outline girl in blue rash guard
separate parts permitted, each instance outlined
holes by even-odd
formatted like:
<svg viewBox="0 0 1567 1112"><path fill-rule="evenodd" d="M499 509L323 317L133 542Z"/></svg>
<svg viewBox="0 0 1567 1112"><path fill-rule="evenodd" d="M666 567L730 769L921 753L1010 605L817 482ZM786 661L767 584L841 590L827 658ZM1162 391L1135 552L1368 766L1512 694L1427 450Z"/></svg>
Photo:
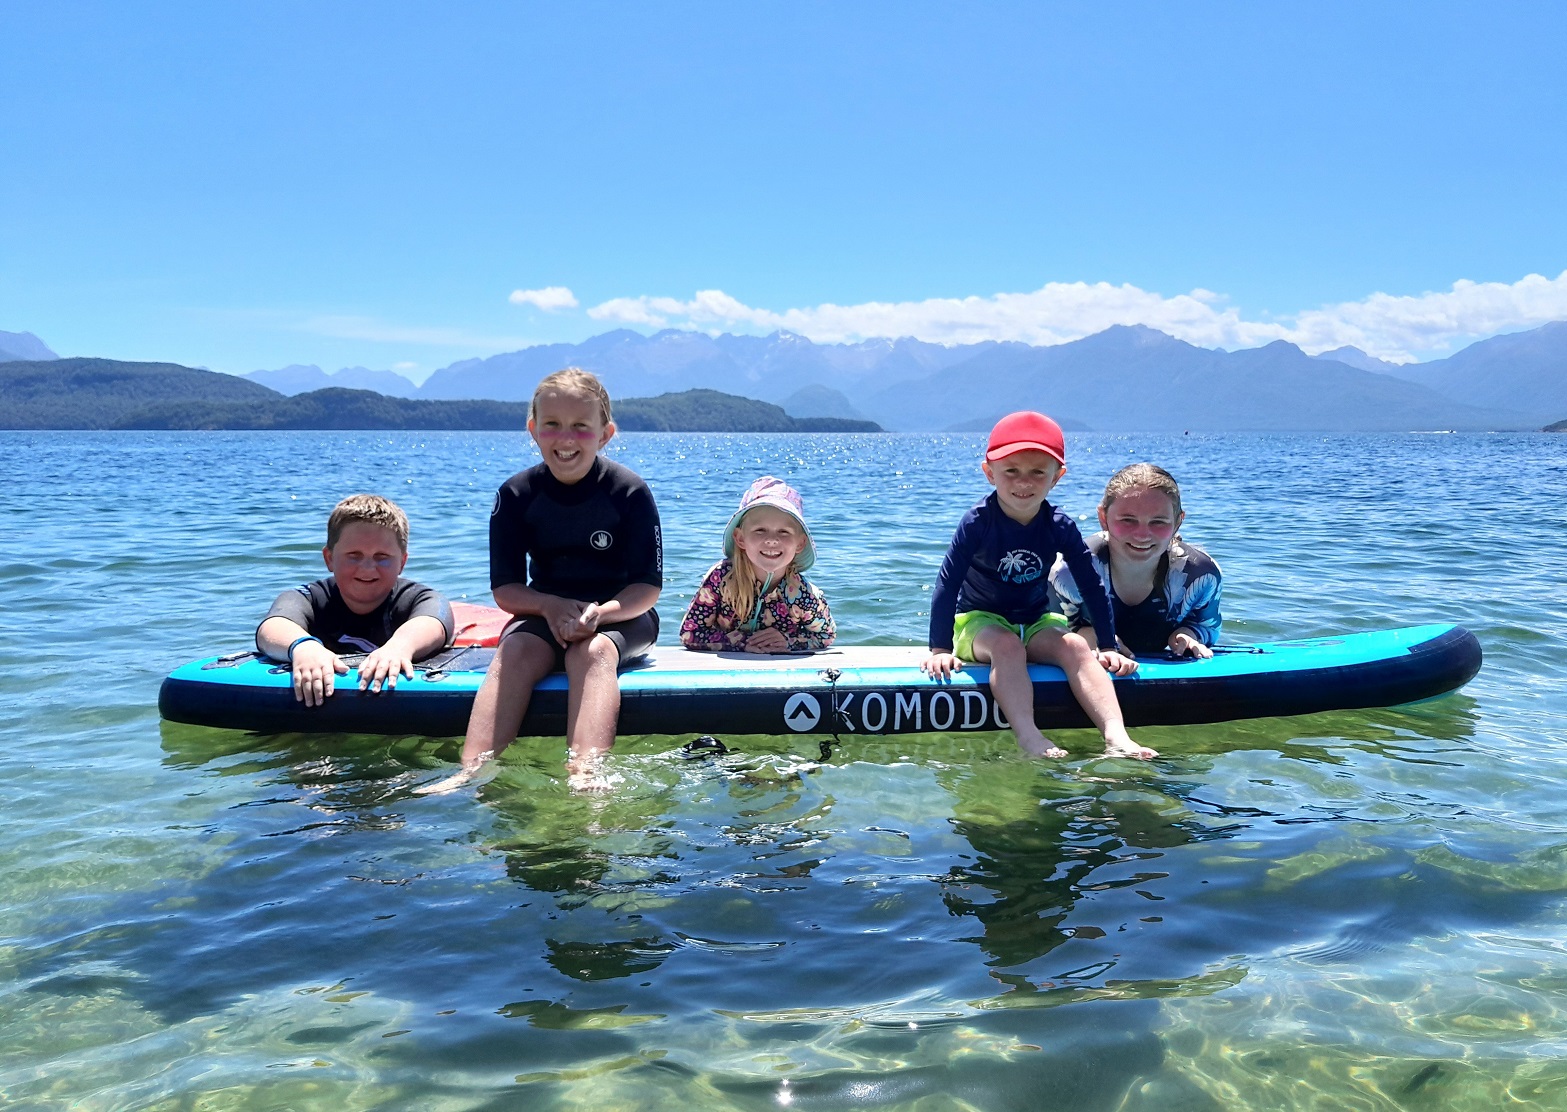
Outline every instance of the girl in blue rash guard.
<svg viewBox="0 0 1567 1112"><path fill-rule="evenodd" d="M1109 480L1097 513L1102 531L1086 541L1097 573L1109 591L1118 641L1137 656L1169 654L1210 658L1221 628L1222 573L1206 551L1181 539L1178 531L1184 518L1179 488L1174 478L1163 469L1145 462L1124 467ZM1073 628L1092 640L1095 635L1072 569L1058 559L1050 577L1052 608L1061 610Z"/></svg>

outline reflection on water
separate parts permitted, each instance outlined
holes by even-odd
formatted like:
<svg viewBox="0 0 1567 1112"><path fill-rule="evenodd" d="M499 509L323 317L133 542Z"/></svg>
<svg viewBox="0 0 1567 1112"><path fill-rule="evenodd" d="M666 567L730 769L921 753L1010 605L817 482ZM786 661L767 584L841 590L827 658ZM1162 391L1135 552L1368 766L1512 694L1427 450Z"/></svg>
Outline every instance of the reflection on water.
<svg viewBox="0 0 1567 1112"><path fill-rule="evenodd" d="M1561 1108L1567 1087L1567 836L1556 747L1567 688L1567 606L1549 544L1567 522L1520 512L1567 444L1542 438L1075 438L1064 504L1085 510L1109 470L1135 456L1172 464L1188 490L1191 534L1225 560L1228 614L1237 637L1292 636L1431 620L1466 620L1483 638L1487 667L1466 692L1414 707L1143 731L1163 760L1025 762L1005 735L847 738L823 756L808 739L726 737L730 752L687 760L682 738L624 738L610 761L616 791L590 798L566 791L559 742L520 741L484 784L450 797L411 794L456 757L452 739L248 734L158 723L153 707L160 678L183 660L243 642L275 585L313 576L324 509L371 467L413 513L416 574L479 597L488 490L523 462L521 445L498 436L219 436L10 438L40 476L12 516L28 547L0 563L8 598L0 661L6 823L0 833L0 1103L43 1108L839 1108L1152 1110ZM790 475L815 506L820 578L851 640L906 644L923 636L920 608L951 525L974 494L971 438L625 438L618 451L655 483L669 535L670 612L709 563L724 509L708 495L765 471ZM1461 530L1402 519L1398 506L1434 483L1473 511ZM1512 556L1506 592L1464 578L1502 542ZM82 467L127 477L113 500L77 488ZM898 547L864 530L869 513L908 525ZM1327 450L1340 461L1331 497L1309 465ZM125 579L137 578L138 616L125 613ZM64 629L36 649L24 630ZM52 599L81 600L64 620Z"/></svg>

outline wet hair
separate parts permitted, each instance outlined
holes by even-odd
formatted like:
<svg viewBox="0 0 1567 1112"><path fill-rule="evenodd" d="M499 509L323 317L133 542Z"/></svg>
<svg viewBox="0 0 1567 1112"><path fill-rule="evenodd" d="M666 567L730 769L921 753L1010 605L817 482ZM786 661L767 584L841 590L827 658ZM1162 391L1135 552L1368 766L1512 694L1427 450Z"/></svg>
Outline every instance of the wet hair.
<svg viewBox="0 0 1567 1112"><path fill-rule="evenodd" d="M578 367L568 367L550 374L539 382L530 401L528 420L533 422L539 397L550 391L596 401L599 407L602 423L607 426L612 421L610 400L607 390L595 375Z"/></svg>
<svg viewBox="0 0 1567 1112"><path fill-rule="evenodd" d="M406 554L409 534L408 518L402 509L388 499L378 495L361 493L348 496L335 506L329 518L327 529L327 548L335 548L344 530L351 524L365 523L391 530L395 535L401 550Z"/></svg>
<svg viewBox="0 0 1567 1112"><path fill-rule="evenodd" d="M1107 483L1104 494L1098 507L1101 512L1107 514L1115 499L1134 490L1149 489L1166 495L1171 501L1177 523L1184 514L1179 487L1174 477L1165 469L1146 462L1140 462L1125 466L1113 474ZM1178 531L1172 538L1170 548L1175 555L1182 555L1182 544Z"/></svg>
<svg viewBox="0 0 1567 1112"><path fill-rule="evenodd" d="M749 558L737 542L729 574L723 578L720 590L723 601L729 605L740 618L742 624L749 621L761 593L762 585ZM800 552L795 554L779 579L779 584L798 571L797 562L804 549L803 545ZM745 519L757 508L769 508L764 505L747 511L736 525L735 532L743 530Z"/></svg>

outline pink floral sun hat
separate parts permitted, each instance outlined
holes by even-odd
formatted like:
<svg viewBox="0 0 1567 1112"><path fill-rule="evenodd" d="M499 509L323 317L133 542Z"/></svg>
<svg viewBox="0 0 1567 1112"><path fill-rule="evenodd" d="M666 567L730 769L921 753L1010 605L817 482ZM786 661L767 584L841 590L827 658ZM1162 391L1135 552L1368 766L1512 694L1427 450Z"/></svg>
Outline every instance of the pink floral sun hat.
<svg viewBox="0 0 1567 1112"><path fill-rule="evenodd" d="M805 546L794 561L795 570L803 572L814 564L816 554L813 540L803 517L803 502L798 492L780 479L769 475L754 481L742 497L739 506L729 520L724 536L724 553L732 560L734 556L734 533L746 512L759 506L768 506L786 513L797 521L805 537Z"/></svg>

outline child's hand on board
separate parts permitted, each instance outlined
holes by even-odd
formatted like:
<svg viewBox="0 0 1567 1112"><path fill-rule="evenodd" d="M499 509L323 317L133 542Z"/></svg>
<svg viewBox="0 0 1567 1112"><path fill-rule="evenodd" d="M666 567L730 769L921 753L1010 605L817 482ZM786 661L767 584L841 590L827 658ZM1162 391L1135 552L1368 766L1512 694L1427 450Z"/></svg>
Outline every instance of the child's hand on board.
<svg viewBox="0 0 1567 1112"><path fill-rule="evenodd" d="M938 651L932 651L930 655L921 665L922 671L934 679L941 680L948 680L952 673L962 669L962 661L950 652Z"/></svg>
<svg viewBox="0 0 1567 1112"><path fill-rule="evenodd" d="M373 651L362 660L358 666L359 688L373 693L394 690L400 675L412 679L416 674L412 657L394 643L390 642Z"/></svg>
<svg viewBox="0 0 1567 1112"><path fill-rule="evenodd" d="M1116 651L1100 651L1096 654L1102 667L1113 675L1126 676L1133 674L1138 669L1138 662L1131 657Z"/></svg>
<svg viewBox="0 0 1567 1112"><path fill-rule="evenodd" d="M1178 629L1171 634L1167 646L1170 652L1176 656L1189 655L1196 659L1207 659L1213 656L1213 650L1182 629Z"/></svg>
<svg viewBox="0 0 1567 1112"><path fill-rule="evenodd" d="M318 640L312 639L296 646L291 659L292 682L296 701L302 701L307 707L324 705L326 698L334 693L336 675L346 674L349 668L341 659Z"/></svg>
<svg viewBox="0 0 1567 1112"><path fill-rule="evenodd" d="M750 635L747 639L745 646L746 652L765 654L781 653L789 650L787 638L777 627L765 627Z"/></svg>

